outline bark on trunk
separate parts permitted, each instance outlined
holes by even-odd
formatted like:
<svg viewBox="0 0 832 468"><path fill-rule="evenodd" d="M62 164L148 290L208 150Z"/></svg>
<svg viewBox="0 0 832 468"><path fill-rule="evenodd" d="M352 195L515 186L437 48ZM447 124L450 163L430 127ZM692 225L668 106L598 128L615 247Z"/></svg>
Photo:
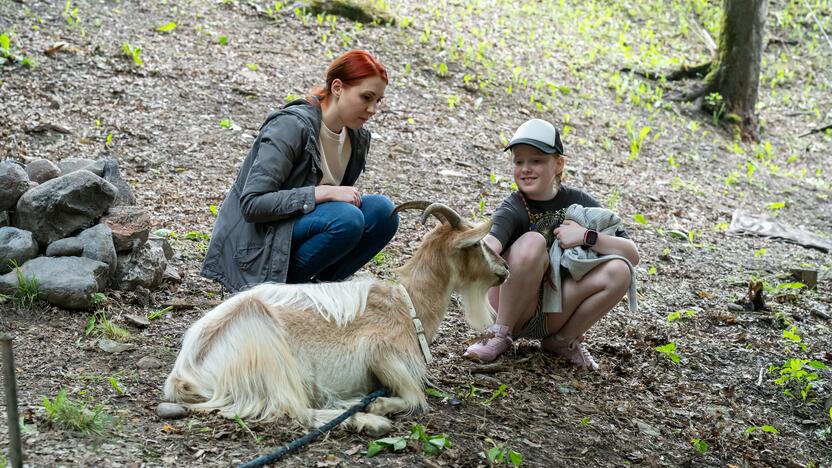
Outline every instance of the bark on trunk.
<svg viewBox="0 0 832 468"><path fill-rule="evenodd" d="M748 138L758 140L758 122L755 109L757 99L765 23L767 11L767 0L724 0L724 8L723 25L719 40L719 48L717 58L714 62L712 71L706 80L722 97L725 104L725 116L739 125L744 139Z"/></svg>

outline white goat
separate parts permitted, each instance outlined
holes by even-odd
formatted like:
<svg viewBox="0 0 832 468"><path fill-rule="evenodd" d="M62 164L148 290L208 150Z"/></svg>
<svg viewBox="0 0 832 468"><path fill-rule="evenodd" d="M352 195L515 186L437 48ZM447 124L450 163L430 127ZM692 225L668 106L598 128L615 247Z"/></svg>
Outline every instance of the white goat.
<svg viewBox="0 0 832 468"><path fill-rule="evenodd" d="M265 421L289 417L308 427L322 426L363 395L383 386L389 389L392 397L379 399L343 423L350 429L380 436L392 428L386 414L428 410L424 391L427 350L421 351L416 329L421 321L427 343L432 342L455 290L462 296L466 321L479 330L491 323L493 310L486 299L487 289L503 282L508 276L507 264L481 241L491 227L490 221L472 228L455 211L440 203L408 202L395 209L423 208L423 224L431 213L443 222L427 233L413 257L396 270L400 283L363 279L333 283L293 285L266 283L232 296L193 324L185 335L181 351L164 386L164 399L181 403L196 411L218 410L223 416Z"/></svg>

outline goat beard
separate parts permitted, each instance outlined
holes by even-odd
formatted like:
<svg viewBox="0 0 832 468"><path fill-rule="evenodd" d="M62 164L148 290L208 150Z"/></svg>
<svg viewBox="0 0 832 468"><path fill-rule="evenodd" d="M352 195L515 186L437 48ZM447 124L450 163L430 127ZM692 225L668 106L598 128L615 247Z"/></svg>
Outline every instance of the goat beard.
<svg viewBox="0 0 832 468"><path fill-rule="evenodd" d="M492 307L487 298L487 292L491 285L473 285L469 288L460 292L464 314L467 323L476 330L483 330L492 324L496 315L496 311Z"/></svg>

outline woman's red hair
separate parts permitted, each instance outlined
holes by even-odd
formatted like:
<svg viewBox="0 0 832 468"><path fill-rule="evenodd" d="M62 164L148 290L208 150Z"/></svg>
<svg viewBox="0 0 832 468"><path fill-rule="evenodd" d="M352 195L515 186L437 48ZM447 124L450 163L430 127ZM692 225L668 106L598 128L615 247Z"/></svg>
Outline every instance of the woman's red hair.
<svg viewBox="0 0 832 468"><path fill-rule="evenodd" d="M386 83L388 83L388 76L385 67L374 57L367 50L351 50L337 57L329 66L326 71L326 80L325 85L314 88L310 93L310 97L318 99L309 99L313 102L323 103L327 101L330 95L333 81L337 79L341 81L344 86L351 86L356 84L363 79L368 77L375 76L379 77Z"/></svg>

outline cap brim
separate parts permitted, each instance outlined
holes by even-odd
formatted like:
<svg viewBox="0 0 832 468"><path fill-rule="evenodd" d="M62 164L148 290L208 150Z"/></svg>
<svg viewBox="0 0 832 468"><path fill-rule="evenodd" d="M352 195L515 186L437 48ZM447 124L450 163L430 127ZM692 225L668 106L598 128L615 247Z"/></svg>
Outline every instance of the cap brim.
<svg viewBox="0 0 832 468"><path fill-rule="evenodd" d="M556 147L549 145L538 140L532 139L521 138L511 142L503 151L506 151L517 145L524 144L532 146L547 154L563 154L563 152L558 150Z"/></svg>

